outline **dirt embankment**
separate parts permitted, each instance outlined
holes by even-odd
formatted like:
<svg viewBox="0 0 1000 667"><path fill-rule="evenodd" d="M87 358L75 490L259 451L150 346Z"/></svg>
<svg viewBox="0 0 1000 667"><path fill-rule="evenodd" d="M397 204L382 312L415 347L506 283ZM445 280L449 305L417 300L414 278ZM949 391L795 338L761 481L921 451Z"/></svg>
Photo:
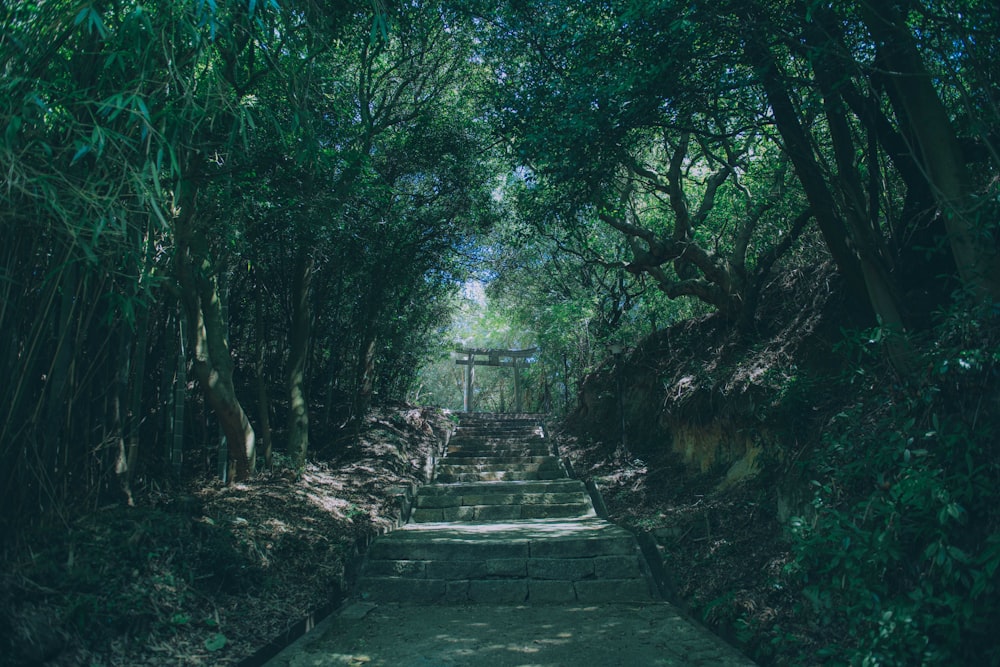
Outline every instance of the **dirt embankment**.
<svg viewBox="0 0 1000 667"><path fill-rule="evenodd" d="M781 524L807 494L794 474L795 462L816 440L823 426L838 409L839 398L825 394L814 378L839 372L841 361L833 351L843 328L850 325L836 275L829 266L819 266L784 275L780 284L766 290L752 331L736 331L714 316L681 323L641 342L615 365L610 361L586 380L581 392L581 408L564 423L561 446L579 477L594 480L604 495L612 520L650 535L658 545L676 602L720 634L742 645L757 661L782 663L782 656L773 654L773 639L778 632L797 634L799 646L814 642L812 629L796 620L797 591L790 590L783 572L791 557ZM620 426L624 409L625 437Z"/></svg>

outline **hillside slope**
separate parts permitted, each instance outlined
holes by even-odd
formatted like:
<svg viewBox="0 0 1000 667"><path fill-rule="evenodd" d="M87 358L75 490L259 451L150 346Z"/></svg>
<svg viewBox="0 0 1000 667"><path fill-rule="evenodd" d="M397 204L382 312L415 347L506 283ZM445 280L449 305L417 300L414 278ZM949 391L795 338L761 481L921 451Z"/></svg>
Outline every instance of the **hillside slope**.
<svg viewBox="0 0 1000 667"><path fill-rule="evenodd" d="M1000 338L996 310L955 307L929 333L908 339L927 365L919 378L900 379L882 359L883 330L858 330L829 265L798 270L765 291L753 332L737 332L714 316L680 323L649 338L589 376L581 389L580 408L564 422L560 438L578 476L594 480L602 491L613 519L652 536L658 545L677 601L715 630L736 641L761 664L801 665L831 660L838 664L996 664L1000 660L987 624L1000 621L1000 606L995 600L1000 569L998 435Z"/></svg>

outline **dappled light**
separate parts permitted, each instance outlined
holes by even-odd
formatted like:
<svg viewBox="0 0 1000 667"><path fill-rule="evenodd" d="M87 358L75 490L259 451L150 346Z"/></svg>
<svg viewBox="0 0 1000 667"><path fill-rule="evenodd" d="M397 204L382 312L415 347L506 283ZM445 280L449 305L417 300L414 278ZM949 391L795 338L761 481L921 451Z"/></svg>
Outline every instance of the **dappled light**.
<svg viewBox="0 0 1000 667"><path fill-rule="evenodd" d="M671 606L664 604L641 605L481 606L437 608L432 613L413 605L379 605L360 619L336 619L311 642L305 643L294 656L280 656L275 665L286 665L291 658L301 661L323 660L325 664L389 666L403 664L489 665L499 667L562 667L579 664L597 664L610 666L711 664L716 667L746 665L725 648L712 652L702 642L708 634L681 617Z"/></svg>

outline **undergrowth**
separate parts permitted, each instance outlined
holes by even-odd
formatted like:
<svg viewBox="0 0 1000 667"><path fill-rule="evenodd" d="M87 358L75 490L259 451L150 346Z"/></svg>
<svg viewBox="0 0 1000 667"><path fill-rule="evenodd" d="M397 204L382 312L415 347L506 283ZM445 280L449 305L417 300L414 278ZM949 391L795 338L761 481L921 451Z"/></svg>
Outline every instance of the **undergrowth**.
<svg viewBox="0 0 1000 667"><path fill-rule="evenodd" d="M1000 665L1000 646L994 633L1000 618L1000 484L998 382L1000 351L996 310L970 312L957 309L941 320L933 346L925 346L925 367L918 382L903 383L879 363L877 336L868 331L847 337L856 363L844 374L844 389L856 399L827 425L818 448L799 463L813 490L811 503L789 523L794 558L786 573L803 590L802 611L824 635L841 638L812 655L799 654L802 660L861 665ZM789 636L788 652L807 651Z"/></svg>

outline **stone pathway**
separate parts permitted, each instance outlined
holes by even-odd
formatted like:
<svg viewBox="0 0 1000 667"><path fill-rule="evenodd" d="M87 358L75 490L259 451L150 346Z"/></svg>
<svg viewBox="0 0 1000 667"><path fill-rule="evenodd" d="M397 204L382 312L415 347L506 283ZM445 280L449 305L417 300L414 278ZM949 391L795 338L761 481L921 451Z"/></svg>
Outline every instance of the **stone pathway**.
<svg viewBox="0 0 1000 667"><path fill-rule="evenodd" d="M317 628L267 663L269 667L565 667L753 667L753 663L703 628L684 619L673 606L661 601L643 604L561 605L422 605L399 603L358 603L318 624Z"/></svg>
<svg viewBox="0 0 1000 667"><path fill-rule="evenodd" d="M418 490L410 523L372 543L358 585L360 599L267 664L294 667L318 665L706 665L733 666L753 664L714 635L683 618L673 606L661 601L632 534L598 517L582 482L568 478L557 456L546 440L537 415L464 415L445 456L436 466L434 483Z"/></svg>
<svg viewBox="0 0 1000 667"><path fill-rule="evenodd" d="M410 523L376 541L371 547L358 587L364 599L404 602L493 603L588 603L650 601L656 593L632 534L598 517L582 482L570 479L546 440L537 415L504 416L476 414L464 416L450 442L447 456L437 462L434 483L419 489Z"/></svg>

